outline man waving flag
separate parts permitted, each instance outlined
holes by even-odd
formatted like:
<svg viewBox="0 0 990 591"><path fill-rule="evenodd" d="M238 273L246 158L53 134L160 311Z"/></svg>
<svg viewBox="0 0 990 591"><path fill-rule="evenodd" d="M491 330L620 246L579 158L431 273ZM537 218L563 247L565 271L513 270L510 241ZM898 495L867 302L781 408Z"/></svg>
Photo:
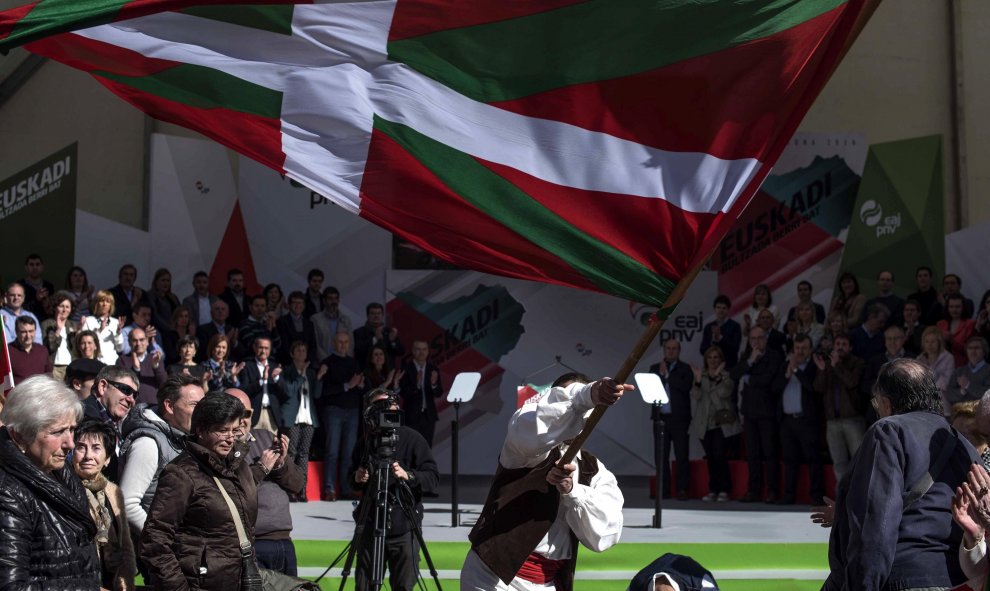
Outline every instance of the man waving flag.
<svg viewBox="0 0 990 591"><path fill-rule="evenodd" d="M757 188L879 0L546 0L541 2L433 0L316 1L311 4L204 6L166 0L40 0L0 16L0 48L32 39L27 49L86 71L119 96L157 118L190 127L286 175L353 212L458 265L486 272L594 290L661 307L677 283L705 260ZM109 24L43 38L46 31L56 32L97 22Z"/></svg>

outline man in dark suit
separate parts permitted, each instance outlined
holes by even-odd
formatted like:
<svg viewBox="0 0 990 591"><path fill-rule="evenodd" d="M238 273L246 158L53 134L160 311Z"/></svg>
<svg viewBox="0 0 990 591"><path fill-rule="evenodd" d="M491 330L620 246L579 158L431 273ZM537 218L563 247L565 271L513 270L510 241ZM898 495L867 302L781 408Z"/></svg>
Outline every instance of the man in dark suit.
<svg viewBox="0 0 990 591"><path fill-rule="evenodd" d="M678 341L671 339L663 343L664 357L660 362L651 366L649 371L660 376L669 398L669 403L661 407L665 425L662 450L663 468L664 495L668 496L671 475L669 459L672 444L677 463L676 484L678 500L687 500L690 483L690 447L689 428L691 420L691 403L690 394L694 380L694 375L690 365L679 360L681 346Z"/></svg>
<svg viewBox="0 0 990 591"><path fill-rule="evenodd" d="M25 294L24 307L33 313L39 320L43 320L50 316L46 311L46 305L50 296L54 295L55 289L52 283L44 279L44 263L40 255L36 253L30 253L25 260L25 277L18 282L23 286Z"/></svg>
<svg viewBox="0 0 990 591"><path fill-rule="evenodd" d="M321 422L325 432L324 463L324 485L322 500L336 501L338 484L342 498L353 497L352 482L346 475L358 438L362 400L365 390L365 379L355 359L348 354L350 346L350 335L344 331L334 334L332 353L321 362L317 377L322 383L322 394L319 400Z"/></svg>
<svg viewBox="0 0 990 591"><path fill-rule="evenodd" d="M315 367L319 361L317 352L315 330L312 322L305 314L305 295L298 290L290 294L288 298L289 313L279 318L276 323L276 330L281 342L281 347L277 355L278 360L285 365L291 363L291 353L292 345L298 341L306 344L310 363Z"/></svg>
<svg viewBox="0 0 990 591"><path fill-rule="evenodd" d="M135 326L127 336L130 346L130 353L118 356L117 365L133 371L138 375L139 383L137 402L142 402L152 406L157 404L157 390L168 379L160 351L149 350L149 340L144 329Z"/></svg>
<svg viewBox="0 0 990 591"><path fill-rule="evenodd" d="M243 272L235 268L229 270L227 274L227 288L220 294L219 298L228 304L229 314L228 320L232 326L240 326L247 317L249 312L250 297L245 293L244 286L245 285Z"/></svg>
<svg viewBox="0 0 990 591"><path fill-rule="evenodd" d="M194 275L193 282L194 291L188 296L182 300L182 305L190 311L191 317L196 325L200 325L207 324L210 320L212 304L217 300L217 297L209 293L209 277L207 273L203 271L199 271Z"/></svg>
<svg viewBox="0 0 990 591"><path fill-rule="evenodd" d="M748 491L741 500L745 502L758 502L763 488L764 462L766 463L768 493L765 502L776 503L780 481L778 434L779 422L780 396L784 386L784 362L781 353L768 349L766 331L759 325L750 328L748 353L730 373L734 382L742 385L742 398L741 413L744 418L744 439L746 448L748 468Z"/></svg>
<svg viewBox="0 0 990 591"><path fill-rule="evenodd" d="M402 398L406 424L420 433L432 448L433 437L438 415L434 399L441 397L443 392L438 366L428 362L429 346L425 341L417 340L412 345L412 360L404 366L404 373L400 383L400 397Z"/></svg>
<svg viewBox="0 0 990 591"><path fill-rule="evenodd" d="M823 497L825 492L822 459L819 443L822 416L819 399L814 390L814 380L817 368L811 359L812 341L807 334L798 334L793 341L793 345L784 374L785 383L781 399L781 446L784 463L784 490L781 504L791 504L795 503L798 474L802 462L808 465L811 497L814 505L824 505Z"/></svg>
<svg viewBox="0 0 990 591"><path fill-rule="evenodd" d="M231 341L231 346L237 343L237 329L228 323L229 311L229 307L227 303L222 300L216 300L211 306L211 322L197 327L196 336L199 343L197 355L197 360L202 361L208 358L210 353L207 349L210 339L217 334L222 334L228 336Z"/></svg>
<svg viewBox="0 0 990 591"><path fill-rule="evenodd" d="M280 405L286 398L286 393L282 387L280 378L282 370L278 363L270 360L272 348L271 340L264 336L258 336L253 343L254 358L246 359L244 368L240 375L240 387L250 398L252 407L255 411L252 416L252 429L261 428L276 432L280 426Z"/></svg>
<svg viewBox="0 0 990 591"><path fill-rule="evenodd" d="M133 307L139 303L147 301L143 290L135 285L137 274L136 266L129 264L125 264L119 269L118 276L118 284L109 290L114 297L115 310L114 314L119 317L131 318L133 314Z"/></svg>
<svg viewBox="0 0 990 591"><path fill-rule="evenodd" d="M398 330L394 327L386 327L385 322L385 314L383 305L373 301L366 306L366 324L354 330L354 342L355 356L359 364L363 367L368 363L368 357L372 348L378 346L384 348L389 361L389 367L393 367L395 358L405 354L404 348L397 338Z"/></svg>

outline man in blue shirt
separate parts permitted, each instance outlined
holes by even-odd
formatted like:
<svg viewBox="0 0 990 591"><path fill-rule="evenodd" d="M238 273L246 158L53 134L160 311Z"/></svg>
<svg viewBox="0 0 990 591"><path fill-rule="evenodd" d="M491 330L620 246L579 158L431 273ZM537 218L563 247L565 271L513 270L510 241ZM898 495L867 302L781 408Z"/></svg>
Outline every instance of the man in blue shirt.
<svg viewBox="0 0 990 591"><path fill-rule="evenodd" d="M781 446L784 463L784 492L780 504L791 504L795 503L798 472L803 461L808 466L812 505L823 505L824 488L822 456L819 446L819 435L821 428L821 413L813 386L818 367L811 362L812 342L808 335L800 334L794 338L792 351L788 357L788 362L785 372L785 384L782 396L781 433Z"/></svg>

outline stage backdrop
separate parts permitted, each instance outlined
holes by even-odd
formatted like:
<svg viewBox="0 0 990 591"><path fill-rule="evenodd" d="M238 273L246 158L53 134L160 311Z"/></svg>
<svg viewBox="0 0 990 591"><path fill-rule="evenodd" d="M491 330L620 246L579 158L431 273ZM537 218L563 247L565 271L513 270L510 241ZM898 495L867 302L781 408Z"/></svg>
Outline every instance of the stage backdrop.
<svg viewBox="0 0 990 591"><path fill-rule="evenodd" d="M173 273L173 289L181 298L190 293L192 274L201 269L213 272L215 287L223 283L226 268L235 265L243 269L256 285L278 282L285 293L305 287L307 270L320 267L326 274L325 285L336 285L342 293L342 309L359 326L364 320L364 306L371 301L385 302L389 323L395 325L408 351L413 339L426 339L448 385L458 371L481 371L483 378L476 399L461 407L461 472L491 474L510 417L516 406L517 387L523 383L545 384L570 368L594 376L611 375L621 365L653 309L609 296L461 270L419 269L405 261L401 270L393 269L393 255L406 247L394 244L391 235L249 160L234 156L210 141L156 134L152 139L151 224L147 233L83 212L78 212L77 257L97 286L113 286L119 265L127 261L139 266L139 283L146 286L155 268L166 265ZM620 474L653 474L651 425L648 409L636 392L608 412L589 444ZM775 182L786 188L787 172L817 170L823 178L818 217L838 190L857 180L863 165L847 154L861 149L861 140L829 141L823 144L793 146L782 160L787 167ZM664 329L663 337L683 341L682 359L699 364L700 327L709 317L718 286L715 271L702 272ZM828 290L820 300L827 304L840 250L804 268L792 267L791 292L797 277L808 277ZM451 408L443 403L435 448L442 470L449 471ZM845 237L839 222L818 219L813 226L835 232L840 246ZM643 370L660 359L660 344L655 343L637 369ZM814 181L796 182L805 194L817 199ZM804 221L788 233L801 232L812 223ZM558 355L563 364L532 375L553 363ZM828 280L815 280L815 273L830 273ZM759 253L740 263L742 267L757 260ZM759 266L752 273L770 272Z"/></svg>
<svg viewBox="0 0 990 591"><path fill-rule="evenodd" d="M46 278L54 283L57 289L62 287L68 270L74 263L77 163L77 143L66 147L0 182L0 250L4 255L0 260L0 282L6 284L23 276L25 256L31 252L41 255L46 265Z"/></svg>

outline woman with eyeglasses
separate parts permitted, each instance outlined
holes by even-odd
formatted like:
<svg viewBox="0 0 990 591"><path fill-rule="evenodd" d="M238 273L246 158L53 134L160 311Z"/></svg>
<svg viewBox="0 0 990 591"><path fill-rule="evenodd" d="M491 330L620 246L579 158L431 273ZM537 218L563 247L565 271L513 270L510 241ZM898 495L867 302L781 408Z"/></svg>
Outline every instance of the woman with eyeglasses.
<svg viewBox="0 0 990 591"><path fill-rule="evenodd" d="M141 538L140 552L147 564L152 588L162 590L185 589L224 590L237 588L241 573L242 555L235 519L224 493L233 505L249 543L253 546L254 530L258 507L257 483L270 473L276 478L284 469L287 446L284 439L279 450L263 453L255 470L245 462L245 453L230 453L238 448L245 408L237 398L223 393L210 393L198 403L192 415L191 432L185 451L163 469Z"/></svg>

